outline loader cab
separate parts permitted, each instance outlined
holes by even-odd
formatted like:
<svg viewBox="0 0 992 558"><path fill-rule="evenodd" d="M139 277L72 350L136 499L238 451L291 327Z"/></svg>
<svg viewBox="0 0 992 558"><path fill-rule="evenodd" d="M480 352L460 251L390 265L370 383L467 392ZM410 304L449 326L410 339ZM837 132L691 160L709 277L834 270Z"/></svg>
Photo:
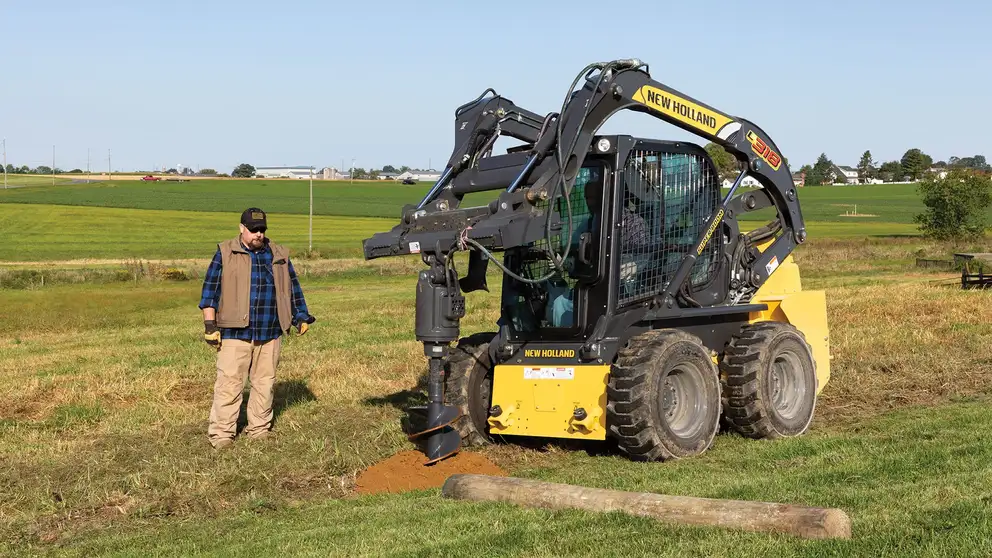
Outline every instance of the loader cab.
<svg viewBox="0 0 992 558"><path fill-rule="evenodd" d="M576 177L570 197L573 228L564 268L566 272L539 283L526 283L504 274L500 325L506 325L512 341L582 341L588 338L600 317L609 317L639 305L665 289L684 255L691 249L721 199L716 169L706 151L696 144L639 139L628 136L603 136L593 141L594 146ZM689 287L690 295L708 304L726 297L726 282L716 281L724 239L716 234L693 267ZM505 267L531 281L546 275L554 268L547 256L547 240L541 240L526 246L505 251ZM552 210L563 218L562 231L551 237L555 253L563 254L567 227L568 203L559 195Z"/></svg>

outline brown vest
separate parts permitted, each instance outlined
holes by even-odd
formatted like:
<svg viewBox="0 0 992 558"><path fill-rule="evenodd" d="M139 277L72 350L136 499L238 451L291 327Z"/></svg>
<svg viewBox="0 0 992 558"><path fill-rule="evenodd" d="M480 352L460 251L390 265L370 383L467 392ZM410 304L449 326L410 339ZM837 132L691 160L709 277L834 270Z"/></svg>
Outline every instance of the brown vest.
<svg viewBox="0 0 992 558"><path fill-rule="evenodd" d="M222 271L220 285L220 295L216 318L218 327L227 328L243 328L249 325L249 306L251 271L251 254L242 246L239 236L235 238L218 244L222 260ZM269 247L274 255L272 268L276 294L277 312L281 330L288 331L292 325L291 304L291 289L289 271L289 250L282 246L269 241Z"/></svg>

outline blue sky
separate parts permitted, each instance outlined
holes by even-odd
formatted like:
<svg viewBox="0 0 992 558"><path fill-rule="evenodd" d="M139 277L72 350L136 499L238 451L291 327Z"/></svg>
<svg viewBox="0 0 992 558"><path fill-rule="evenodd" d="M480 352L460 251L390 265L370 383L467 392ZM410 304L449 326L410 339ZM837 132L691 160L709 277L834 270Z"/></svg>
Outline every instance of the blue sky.
<svg viewBox="0 0 992 558"><path fill-rule="evenodd" d="M824 2L815 7L798 2L474 2L174 1L164 2L6 0L0 9L0 51L6 76L0 89L0 135L6 138L8 163L31 165L51 164L54 143L58 168L86 168L88 147L93 171L106 169L109 147L115 171L184 165L228 172L237 164L340 166L380 167L385 164L441 168L453 148L453 109L489 87L540 115L558 109L575 74L588 62L635 56L649 63L654 78L723 111L752 120L768 132L795 169L825 151L836 163L853 165L867 148L879 162L898 158L910 147L919 147L936 159L992 153L986 132L992 128L992 8L988 2L953 0L938 2ZM623 113L610 120L601 131L671 139L693 139L688 133L641 114Z"/></svg>

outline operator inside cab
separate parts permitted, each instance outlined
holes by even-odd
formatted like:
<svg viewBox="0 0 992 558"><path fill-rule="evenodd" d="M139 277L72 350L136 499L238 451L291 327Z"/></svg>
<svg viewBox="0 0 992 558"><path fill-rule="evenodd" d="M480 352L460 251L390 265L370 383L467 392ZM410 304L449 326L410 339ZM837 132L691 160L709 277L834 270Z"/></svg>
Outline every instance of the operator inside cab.
<svg viewBox="0 0 992 558"><path fill-rule="evenodd" d="M563 264L566 276L560 274L536 284L523 283L506 276L503 292L504 315L509 318L511 327L518 332L530 332L546 328L558 328L569 329L578 326L575 319L576 291L580 280L596 270L603 201L603 169L599 164L580 168L570 195L572 222L569 253ZM525 247L506 251L506 266L528 280L546 276L553 268L545 249L547 242L543 239ZM568 208L563 197L555 199L555 210L563 219L562 234L552 239L557 240L566 233ZM555 241L555 253L562 254L565 248ZM502 317L498 325L503 325Z"/></svg>

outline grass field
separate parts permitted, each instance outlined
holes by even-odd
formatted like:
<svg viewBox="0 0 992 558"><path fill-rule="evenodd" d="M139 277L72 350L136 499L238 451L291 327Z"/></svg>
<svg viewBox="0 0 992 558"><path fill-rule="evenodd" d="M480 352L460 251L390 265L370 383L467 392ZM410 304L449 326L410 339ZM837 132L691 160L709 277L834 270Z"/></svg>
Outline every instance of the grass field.
<svg viewBox="0 0 992 558"><path fill-rule="evenodd" d="M28 261L124 258L210 258L216 250L216 243L237 236L240 210L224 213L128 209L95 207L0 204L4 217L0 222L0 234L13 249L0 251L0 261ZM361 240L379 231L389 230L397 222L378 218L315 216L313 222L313 242L315 250L324 258L362 257ZM288 246L298 255L309 248L309 216L273 213L268 218L271 238Z"/></svg>
<svg viewBox="0 0 992 558"><path fill-rule="evenodd" d="M303 279L309 302L318 321L308 336L289 338L283 353L276 399L278 439L269 443L239 443L232 453L213 455L204 437L213 376L213 354L200 340L199 283L158 281L101 285L58 285L37 289L0 291L5 315L0 332L0 441L0 552L72 555L115 554L256 554L269 551L297 554L355 556L384 555L685 555L982 555L991 552L992 419L987 378L992 368L986 347L992 326L976 318L976 309L990 308L992 294L955 289L953 275L915 272L912 257L918 251L946 251L950 247L905 238L882 241L838 239L813 242L796 253L808 288L827 289L834 375L822 397L811 433L800 439L763 444L723 434L705 456L680 462L635 464L612 453L571 451L558 447L491 446L483 452L514 475L618 489L842 507L853 518L854 540L822 542L699 528L673 528L617 514L605 516L441 501L436 490L396 496L355 497L351 491L356 471L409 445L400 427L403 405L423 400L415 389L423 369L422 349L412 337L416 264L395 261L375 269L347 259L331 272ZM498 313L498 280L492 294L471 293L462 335L490 329Z"/></svg>
<svg viewBox="0 0 992 558"><path fill-rule="evenodd" d="M51 176L31 175L7 174L7 186L12 189L15 188L26 187L53 186L53 180ZM71 184L74 179L68 178L64 175L56 175L54 182L54 186L61 186ZM0 192L3 192L2 186Z"/></svg>
<svg viewBox="0 0 992 558"><path fill-rule="evenodd" d="M988 314L992 292L961 291L954 274L916 270L915 257L945 257L955 250L988 251L984 243L959 247L922 240L911 223L916 200L911 186L822 187L800 190L811 240L795 252L806 288L827 290L833 376L820 401L811 432L799 439L761 443L723 434L703 457L665 463L631 463L606 447L570 451L561 446L494 445L479 451L516 476L616 489L840 507L853 518L854 540L825 542L702 528L676 528L618 514L544 511L440 500L438 490L387 496L356 496L353 487L357 471L410 446L400 426L406 405L422 403L423 349L413 336L417 258L361 261L361 239L394 226L399 205L420 198L426 186L315 184L314 248L320 257L307 259L306 182L204 181L181 183L32 186L0 192L0 232L8 249L0 252L0 401L0 554L82 555L213 554L524 556L714 555L719 556L951 556L992 555L992 427ZM198 280L217 242L236 234L239 209L255 203L270 211L270 236L293 249L311 311L318 319L310 333L286 340L276 388L276 441L238 443L234 451L217 455L204 439L214 372L214 355L201 340ZM498 314L500 276L491 268L490 293L470 293L461 335L491 330ZM189 272L188 280L165 280L150 269L176 266ZM849 202L878 217L842 218Z"/></svg>
<svg viewBox="0 0 992 558"><path fill-rule="evenodd" d="M71 260L91 258L110 259L133 258L210 258L216 249L216 242L236 236L240 211L230 211L225 213L130 209L31 204L0 204L4 217L0 222L0 233L11 250L0 251L0 262L24 261ZM397 224L397 219L330 216L315 216L313 223L313 247L323 258L362 257L361 241L376 232L387 231ZM895 223L809 222L810 239L914 235L917 231L913 225ZM309 218L305 215L270 213L270 237L288 246L296 255L308 249Z"/></svg>
<svg viewBox="0 0 992 558"><path fill-rule="evenodd" d="M274 214L307 214L309 210L309 181L223 180L204 180L180 183L170 182L113 181L93 184L43 186L0 191L0 203L32 203L191 211L226 212L256 204ZM809 221L912 224L914 215L922 211L923 207L912 184L807 187L799 190L804 216ZM383 217L397 220L403 204L419 202L429 188L428 183L409 186L394 183L374 182L314 181L314 214L326 215ZM483 203L495 197L495 192L472 195L470 203ZM854 212L855 206L860 217L844 216L849 212Z"/></svg>

